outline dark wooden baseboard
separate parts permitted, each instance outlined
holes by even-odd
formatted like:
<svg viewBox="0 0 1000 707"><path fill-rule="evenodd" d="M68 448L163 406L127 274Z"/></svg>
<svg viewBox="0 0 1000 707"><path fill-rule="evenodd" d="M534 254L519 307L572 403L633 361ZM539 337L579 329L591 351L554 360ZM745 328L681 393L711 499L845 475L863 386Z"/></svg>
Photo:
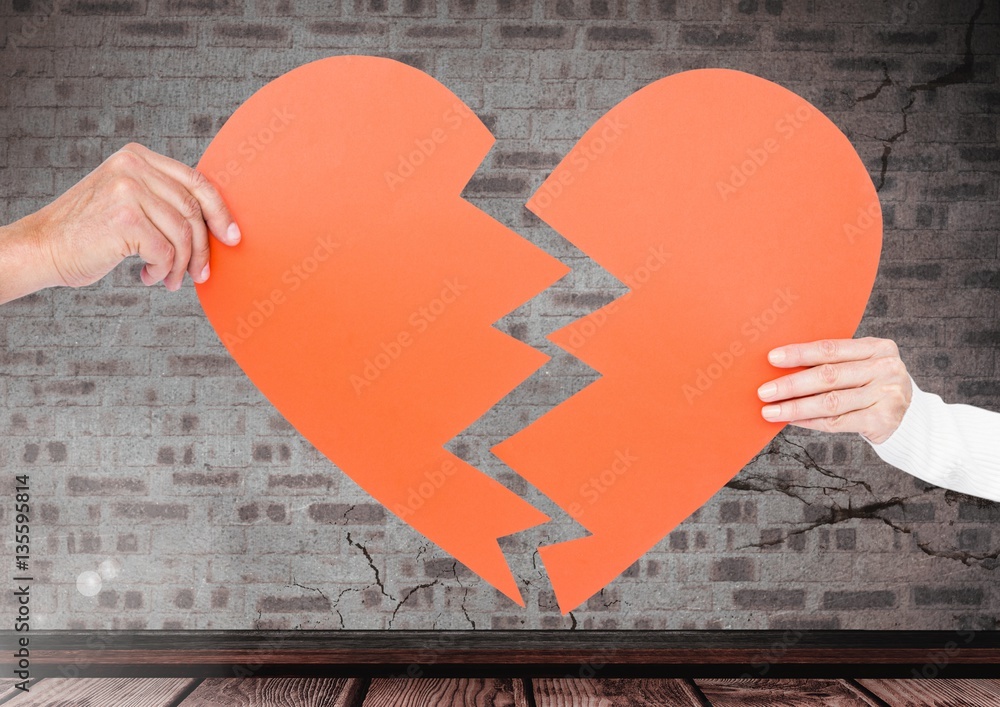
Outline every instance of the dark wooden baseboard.
<svg viewBox="0 0 1000 707"><path fill-rule="evenodd" d="M32 631L29 638L32 676L171 676L216 677L248 676L545 677L995 677L1000 669L1000 631L403 631L302 631ZM1 632L4 674L10 675L12 650L21 634Z"/></svg>

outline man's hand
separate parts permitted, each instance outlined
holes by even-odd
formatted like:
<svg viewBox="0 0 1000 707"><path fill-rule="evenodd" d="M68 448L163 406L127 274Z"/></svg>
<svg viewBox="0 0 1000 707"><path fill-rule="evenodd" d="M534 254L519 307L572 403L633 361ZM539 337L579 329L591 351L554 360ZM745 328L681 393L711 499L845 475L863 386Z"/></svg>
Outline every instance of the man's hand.
<svg viewBox="0 0 1000 707"><path fill-rule="evenodd" d="M0 299L12 299L43 287L62 285L76 287L92 284L107 274L124 258L136 254L145 261L140 280L148 286L162 281L168 290L179 290L186 272L198 283L209 278L209 231L224 244L236 245L241 235L220 195L202 174L189 167L134 143L125 146L50 205L5 229L9 247L7 253L0 252L1 278L9 283ZM19 268L30 268L30 273L17 272Z"/></svg>
<svg viewBox="0 0 1000 707"><path fill-rule="evenodd" d="M768 358L772 365L779 368L810 367L806 370L790 374L764 384L758 390L759 399L769 403L762 408L763 417L770 421L787 421L797 426L829 432L858 432L875 444L883 443L898 427L911 401L913 387L894 341L874 338L863 339L829 340L780 347L769 352Z"/></svg>

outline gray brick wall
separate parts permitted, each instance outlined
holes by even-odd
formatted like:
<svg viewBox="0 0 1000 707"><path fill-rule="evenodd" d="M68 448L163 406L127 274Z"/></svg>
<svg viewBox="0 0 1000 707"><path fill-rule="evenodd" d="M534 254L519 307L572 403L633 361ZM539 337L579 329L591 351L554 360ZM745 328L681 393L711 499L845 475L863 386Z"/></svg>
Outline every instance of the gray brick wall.
<svg viewBox="0 0 1000 707"><path fill-rule="evenodd" d="M0 465L6 488L15 473L29 472L36 495L34 627L41 628L846 628L997 628L1000 606L997 578L1000 506L928 487L881 463L860 439L787 431L709 502L606 590L568 617L560 616L532 548L567 531L557 523L503 542L524 585L528 608L520 610L375 504L286 424L227 357L188 286L177 295L140 286L137 263L128 263L93 288L44 292L0 308ZM621 285L523 209L523 202L580 134L609 107L652 80L685 69L715 66L743 69L778 82L811 100L849 135L880 189L887 223L883 263L861 334L896 338L917 381L946 399L1000 409L1000 265L998 249L998 3L985 1L559 0L0 0L0 220L7 222L42 206L131 138L192 165L229 114L259 86L299 64L339 53L391 56L430 72L470 105L497 136L497 144L466 191L471 201L573 266L573 275L502 321L501 328L555 356L550 364L451 444L454 450L546 510L554 508L488 454L487 448L593 379L587 367L546 343L543 335L622 294ZM85 597L76 580L88 571L102 577L100 593Z"/></svg>

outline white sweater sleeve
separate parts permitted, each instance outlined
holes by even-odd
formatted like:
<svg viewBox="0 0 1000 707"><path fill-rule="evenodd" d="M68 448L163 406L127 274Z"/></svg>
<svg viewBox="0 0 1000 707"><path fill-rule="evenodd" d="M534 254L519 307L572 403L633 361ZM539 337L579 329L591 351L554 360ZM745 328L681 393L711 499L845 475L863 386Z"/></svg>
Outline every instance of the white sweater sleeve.
<svg viewBox="0 0 1000 707"><path fill-rule="evenodd" d="M912 400L899 426L887 440L880 444L869 443L881 459L930 484L994 501L1000 502L1000 413L962 404L947 404L937 395L921 391L914 381Z"/></svg>

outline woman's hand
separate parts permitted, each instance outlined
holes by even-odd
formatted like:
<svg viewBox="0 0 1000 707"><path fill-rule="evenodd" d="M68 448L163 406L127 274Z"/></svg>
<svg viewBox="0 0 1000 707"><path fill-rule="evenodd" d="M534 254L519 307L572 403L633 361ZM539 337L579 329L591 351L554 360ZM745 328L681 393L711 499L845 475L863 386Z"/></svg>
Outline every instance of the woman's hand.
<svg viewBox="0 0 1000 707"><path fill-rule="evenodd" d="M859 339L826 340L780 347L769 352L768 358L773 366L781 368L809 367L805 370L778 378L761 386L757 391L761 400L770 403L762 408L762 414L768 421L787 421L796 426L830 432L858 432L875 444L883 443L898 427L911 401L912 385L895 343L887 339L865 338Z"/></svg>

